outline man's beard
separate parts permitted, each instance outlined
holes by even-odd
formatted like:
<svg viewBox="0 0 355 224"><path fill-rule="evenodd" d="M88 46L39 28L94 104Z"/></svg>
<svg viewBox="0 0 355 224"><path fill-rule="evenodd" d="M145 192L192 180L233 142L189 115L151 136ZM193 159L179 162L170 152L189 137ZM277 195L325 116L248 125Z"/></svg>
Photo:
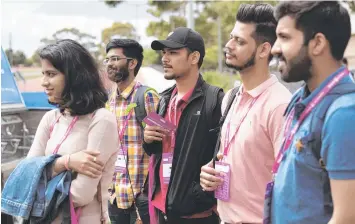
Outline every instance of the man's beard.
<svg viewBox="0 0 355 224"><path fill-rule="evenodd" d="M228 64L226 61L225 63L227 67L232 68L238 71L242 71L254 65L255 64L256 50L255 48L255 50L251 56L244 65L239 66L231 64Z"/></svg>
<svg viewBox="0 0 355 224"><path fill-rule="evenodd" d="M173 72L168 73L164 70L168 68L172 71L173 70L172 66L164 64L163 63L164 74L164 78L167 80L174 80L178 79L182 76L181 74L177 74Z"/></svg>
<svg viewBox="0 0 355 224"><path fill-rule="evenodd" d="M283 81L288 82L292 82L305 81L305 82L311 78L311 72L312 62L308 55L308 51L307 46L302 46L302 47L296 57L295 57L291 59L287 62L283 55L279 55L278 58L282 60L285 64L286 70L281 72L281 77Z"/></svg>
<svg viewBox="0 0 355 224"><path fill-rule="evenodd" d="M164 78L167 80L176 80L180 78L181 76L182 78L182 75L178 75L173 73L174 74L164 74Z"/></svg>
<svg viewBox="0 0 355 224"><path fill-rule="evenodd" d="M109 66L107 70L108 76L109 79L114 82L117 83L124 81L128 79L129 75L128 65L125 66L117 69L116 69L111 66Z"/></svg>

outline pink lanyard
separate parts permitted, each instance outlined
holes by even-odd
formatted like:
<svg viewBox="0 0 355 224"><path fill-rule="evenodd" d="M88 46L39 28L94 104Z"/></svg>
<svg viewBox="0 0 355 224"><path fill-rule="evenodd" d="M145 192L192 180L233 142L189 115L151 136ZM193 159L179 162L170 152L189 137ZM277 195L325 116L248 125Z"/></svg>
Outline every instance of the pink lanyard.
<svg viewBox="0 0 355 224"><path fill-rule="evenodd" d="M78 224L79 222L79 218L81 214L81 208L77 208L77 210L76 212L72 201L72 196L73 195L69 194L70 207L71 219L71 224ZM66 138L68 137L79 117L77 116L75 116L72 120L67 129L64 135L60 141L57 145L53 152L53 154L57 154L58 151L60 147ZM54 127L59 121L62 115L60 115L50 127L50 138L53 131ZM93 115L94 117L94 114Z"/></svg>
<svg viewBox="0 0 355 224"><path fill-rule="evenodd" d="M53 150L53 154L57 154L60 147L65 140L69 135L78 119L78 116L75 116L69 125L64 135L60 141L57 145L55 149ZM50 137L51 135L55 125L59 122L59 120L62 115L61 114L51 126L50 129Z"/></svg>
<svg viewBox="0 0 355 224"><path fill-rule="evenodd" d="M227 123L226 132L226 136L224 142L224 149L223 153L224 157L223 157L224 159L227 155L229 151L231 143L233 142L239 130L241 125L245 119L247 115L257 100L261 94L260 95L253 99L249 106L248 107L246 112L241 118L236 128L236 130L233 134L232 138L229 141L230 127L231 122L233 111L234 113L234 108L235 104L234 104L231 115L230 116L229 122ZM238 98L240 93L238 91Z"/></svg>
<svg viewBox="0 0 355 224"><path fill-rule="evenodd" d="M175 88L172 93L172 97L169 103L168 112L169 121L172 123L176 126L177 126L177 103L179 103L175 101L177 101L177 89ZM175 115L173 119L172 115L172 106L174 106L174 107ZM174 102L174 105L173 104Z"/></svg>
<svg viewBox="0 0 355 224"><path fill-rule="evenodd" d="M334 88L336 84L338 84L340 80L349 74L349 70L345 69L337 75L321 90L307 106L300 116L293 128L290 131L291 124L293 120L295 112L293 108L286 120L285 133L284 142L283 146L279 152L273 167L272 171L274 175L277 173L279 167L282 160L282 158L285 152L290 149L290 146L294 137L294 136L302 123L321 100ZM286 131L288 131L287 135Z"/></svg>
<svg viewBox="0 0 355 224"><path fill-rule="evenodd" d="M117 125L117 129L119 140L121 144L120 144L122 149L123 145L123 137L126 130L128 126L128 123L132 116L134 109L134 108L131 109L128 114L126 119L125 119L121 130L119 127L119 122L117 118L116 109L116 103L117 105L116 99L117 95L115 95L115 98L110 102L113 104L114 110L114 114L116 118ZM134 93L138 87L136 83L132 92ZM130 102L130 104L132 104L133 100L133 94Z"/></svg>
<svg viewBox="0 0 355 224"><path fill-rule="evenodd" d="M172 93L172 98L170 100L168 110L168 115L169 121L175 125L176 126L178 125L177 118L177 106L178 102L176 102L177 100L177 89L175 88ZM175 148L175 137L176 133L172 131L170 141L170 146L172 153ZM174 106L174 107L175 115L173 119L172 115L172 106ZM174 102L174 105L173 104Z"/></svg>

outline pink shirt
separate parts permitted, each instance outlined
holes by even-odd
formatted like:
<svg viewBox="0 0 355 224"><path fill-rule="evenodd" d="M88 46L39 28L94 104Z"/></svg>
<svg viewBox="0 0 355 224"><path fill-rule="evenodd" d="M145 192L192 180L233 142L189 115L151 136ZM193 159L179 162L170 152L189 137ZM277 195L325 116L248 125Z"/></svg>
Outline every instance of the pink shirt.
<svg viewBox="0 0 355 224"><path fill-rule="evenodd" d="M80 174L71 183L70 191L72 198L75 207L81 207L81 214L79 224L96 224L100 223L102 208L103 216L107 222L109 221L108 206L109 195L108 188L112 180L114 170L114 166L117 156L117 149L119 146L117 135L117 127L116 120L113 114L104 108L96 110L95 117L91 114L79 116L78 120L74 125L72 130L59 149L58 154L63 155L71 154L83 150L93 150L100 151L98 159L105 163L101 177L93 179L93 178ZM56 109L48 112L44 115L37 129L33 143L27 157L46 156L52 155L54 150L59 142L65 134L69 125L74 118L69 115L62 115L54 127L50 136L50 129L53 123L60 115L60 111ZM61 223L61 213L52 223L55 224ZM101 183L101 201L98 192L98 184Z"/></svg>
<svg viewBox="0 0 355 224"><path fill-rule="evenodd" d="M230 134L229 139L231 139L242 116L244 116L254 98L258 97L254 104L245 118L230 147L228 155L225 157L225 161L231 165L231 173L230 200L227 202L218 200L218 212L223 222L232 223L262 223L264 197L266 184L272 179L271 171L274 160L282 144L284 119L283 114L291 98L291 94L278 80L273 74L269 79L252 90L248 91L244 91L242 86L228 114L221 133L221 147L220 151L223 152L227 125L230 121ZM230 92L229 90L224 99L222 105L222 114L225 109Z"/></svg>

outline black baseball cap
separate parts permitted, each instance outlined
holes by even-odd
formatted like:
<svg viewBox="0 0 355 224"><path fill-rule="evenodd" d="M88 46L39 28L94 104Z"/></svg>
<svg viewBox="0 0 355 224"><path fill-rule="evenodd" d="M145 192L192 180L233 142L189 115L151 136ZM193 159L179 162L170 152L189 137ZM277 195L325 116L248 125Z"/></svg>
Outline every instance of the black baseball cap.
<svg viewBox="0 0 355 224"><path fill-rule="evenodd" d="M186 47L192 51L197 51L199 52L202 59L205 55L205 48L204 41L201 35L197 32L189 28L183 27L177 27L173 32L169 33L169 34L166 40L156 40L152 42L151 47L154 50L162 50L165 48L178 49Z"/></svg>

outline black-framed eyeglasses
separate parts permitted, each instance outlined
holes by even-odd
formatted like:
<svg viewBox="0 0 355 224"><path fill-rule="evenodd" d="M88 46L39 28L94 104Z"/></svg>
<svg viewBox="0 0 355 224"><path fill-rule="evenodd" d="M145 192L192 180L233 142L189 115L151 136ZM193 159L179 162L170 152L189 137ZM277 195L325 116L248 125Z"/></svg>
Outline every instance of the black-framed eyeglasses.
<svg viewBox="0 0 355 224"><path fill-rule="evenodd" d="M129 60L133 60L133 58L126 57L112 56L112 57L104 59L103 62L104 65L106 65L110 62L118 62L120 60L125 59Z"/></svg>

